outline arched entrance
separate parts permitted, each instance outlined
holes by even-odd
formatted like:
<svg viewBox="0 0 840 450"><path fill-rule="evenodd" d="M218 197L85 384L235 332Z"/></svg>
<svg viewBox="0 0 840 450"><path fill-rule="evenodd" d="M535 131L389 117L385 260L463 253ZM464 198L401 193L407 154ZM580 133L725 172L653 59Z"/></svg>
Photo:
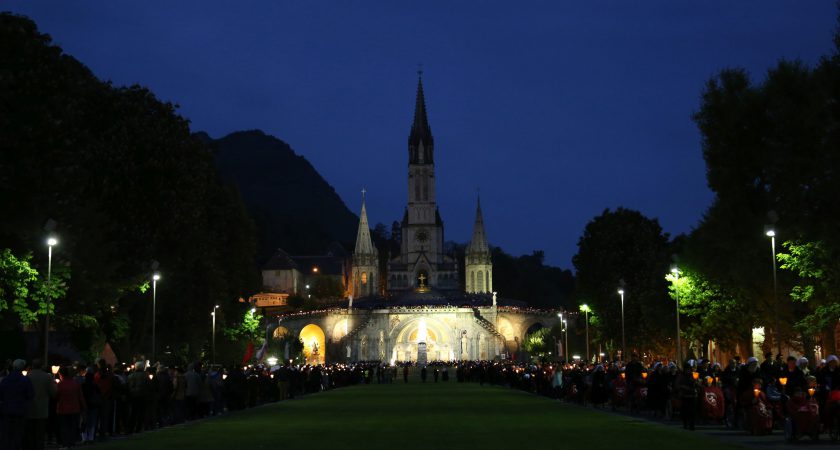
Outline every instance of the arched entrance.
<svg viewBox="0 0 840 450"><path fill-rule="evenodd" d="M312 324L307 324L301 331L299 336L303 344L303 352L307 363L312 364L325 364L325 347L326 341L324 331L318 325Z"/></svg>
<svg viewBox="0 0 840 450"><path fill-rule="evenodd" d="M340 342L342 338L343 338L348 334L349 330L349 323L347 319L342 319L337 322L334 326L332 332L332 342Z"/></svg>
<svg viewBox="0 0 840 450"><path fill-rule="evenodd" d="M424 351L426 362L439 360L448 361L455 359L454 349L452 347L452 340L445 325L436 319L429 317L420 317L407 322L399 327L395 332L396 336L390 361L422 361Z"/></svg>

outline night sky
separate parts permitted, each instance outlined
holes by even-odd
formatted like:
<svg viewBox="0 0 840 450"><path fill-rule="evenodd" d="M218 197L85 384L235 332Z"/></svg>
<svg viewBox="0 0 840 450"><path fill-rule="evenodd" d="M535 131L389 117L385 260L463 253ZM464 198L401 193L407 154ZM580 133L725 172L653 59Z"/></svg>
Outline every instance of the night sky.
<svg viewBox="0 0 840 450"><path fill-rule="evenodd" d="M835 1L581 1L577 2L445 1L170 1L166 2L5 0L0 8L29 16L59 45L91 68L98 77L120 84L145 84L162 99L180 104L180 113L192 121L193 129L219 137L236 130L259 128L284 140L313 164L354 212L358 212L362 187L367 188L368 212L372 223L400 220L406 200L407 138L413 112L418 63L422 63L429 118L435 138L438 200L449 240L467 241L471 233L477 187L480 191L489 241L516 255L543 248L548 262L569 268L584 224L607 208L626 206L658 218L668 233L689 232L711 202L697 130L691 119L705 81L724 67L745 67L757 81L781 58L800 59L810 64L830 51L836 16Z"/></svg>

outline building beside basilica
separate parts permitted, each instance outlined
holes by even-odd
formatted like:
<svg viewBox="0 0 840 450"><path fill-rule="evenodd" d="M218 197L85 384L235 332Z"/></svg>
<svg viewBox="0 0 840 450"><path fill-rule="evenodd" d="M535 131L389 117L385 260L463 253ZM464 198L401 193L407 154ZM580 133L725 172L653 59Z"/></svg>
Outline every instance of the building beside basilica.
<svg viewBox="0 0 840 450"><path fill-rule="evenodd" d="M304 353L311 362L363 360L426 362L432 360L491 359L515 356L525 335L539 328L553 326L558 320L555 312L530 310L520 302L499 298L493 290L493 266L479 199L471 240L466 249L463 279L459 272L456 258L444 252L444 223L438 208L435 173L435 144L428 118L422 78L417 87L413 120L408 139L407 203L401 224L400 252L387 262L386 273L380 273L379 256L371 238L364 195L362 201L358 231L349 269L347 307L281 316L271 332L272 336L278 338L286 335L299 336L304 344Z"/></svg>

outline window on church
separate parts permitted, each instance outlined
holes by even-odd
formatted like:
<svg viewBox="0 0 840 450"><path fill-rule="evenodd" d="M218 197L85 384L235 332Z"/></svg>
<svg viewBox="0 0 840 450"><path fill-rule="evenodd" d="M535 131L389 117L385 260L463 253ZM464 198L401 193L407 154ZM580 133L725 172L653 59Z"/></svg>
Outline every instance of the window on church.
<svg viewBox="0 0 840 450"><path fill-rule="evenodd" d="M429 192L429 185L428 180L425 176L422 180L423 180L423 199L428 202Z"/></svg>
<svg viewBox="0 0 840 450"><path fill-rule="evenodd" d="M420 199L420 186L419 181L415 181L415 200L419 201Z"/></svg>
<svg viewBox="0 0 840 450"><path fill-rule="evenodd" d="M361 275L361 280L362 284L367 284L367 272L362 272Z"/></svg>
<svg viewBox="0 0 840 450"><path fill-rule="evenodd" d="M477 275L478 283L476 291L479 292L484 292L484 275L483 271L478 271Z"/></svg>

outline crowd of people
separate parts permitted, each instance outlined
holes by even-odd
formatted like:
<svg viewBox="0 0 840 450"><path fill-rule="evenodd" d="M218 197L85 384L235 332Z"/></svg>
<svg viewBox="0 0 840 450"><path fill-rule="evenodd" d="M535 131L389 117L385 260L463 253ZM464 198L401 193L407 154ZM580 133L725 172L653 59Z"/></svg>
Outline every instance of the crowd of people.
<svg viewBox="0 0 840 450"><path fill-rule="evenodd" d="M57 445L61 448L71 448L79 444L107 439L222 414L303 395L360 383L373 383L373 376L385 377L380 364L363 362L350 364L300 365L204 366L200 362L183 366L168 366L139 360L132 364L111 365L102 360L94 365L80 364L46 367L38 360L26 361L20 359L7 362L0 370L0 449L43 449L47 445Z"/></svg>
<svg viewBox="0 0 840 450"><path fill-rule="evenodd" d="M602 408L620 409L633 414L647 414L667 420L679 418L687 430L694 430L698 420L753 434L767 434L775 430L784 430L786 438L795 438L807 435L815 439L828 432L833 440L840 438L840 370L837 356L832 355L814 365L805 358L788 357L786 361L768 354L762 363L753 356L742 363L737 356L724 365L706 359L688 360L680 367L675 362L657 361L645 364L635 356L627 363L522 363L498 361L480 361L456 364L456 380L508 386L566 401Z"/></svg>
<svg viewBox="0 0 840 450"><path fill-rule="evenodd" d="M142 361L112 366L101 359L96 365L45 366L37 359L28 364L25 360L8 361L0 372L0 449L43 449L46 444L57 444L63 448L213 416L312 393L358 384L409 382L412 371L418 372L421 383L449 382L452 375L456 381L505 386L564 401L672 420L679 417L687 430L694 430L697 420L755 434L769 433L774 429L783 429L788 437L829 433L833 439L840 439L840 362L834 354L812 366L808 359L791 357L785 361L769 353L761 363L753 356L742 363L737 356L724 365L704 359L686 361L682 366L666 361L642 362L634 355L630 362L586 363L491 361L431 362L422 365L373 361L322 365L293 365L205 366L198 362L184 366L169 366Z"/></svg>

